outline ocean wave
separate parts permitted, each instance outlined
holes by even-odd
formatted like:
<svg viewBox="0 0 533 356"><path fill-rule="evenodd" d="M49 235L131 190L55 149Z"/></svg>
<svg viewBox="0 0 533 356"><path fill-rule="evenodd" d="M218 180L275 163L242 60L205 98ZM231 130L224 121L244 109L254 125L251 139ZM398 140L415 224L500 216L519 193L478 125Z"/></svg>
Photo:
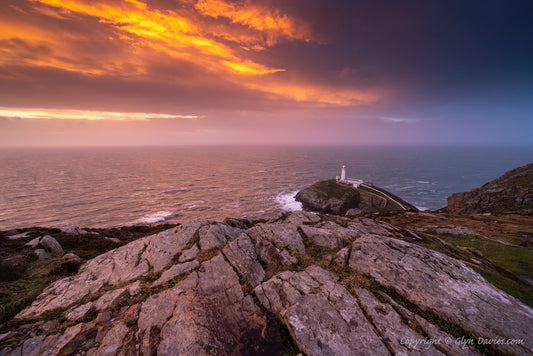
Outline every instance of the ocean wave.
<svg viewBox="0 0 533 356"><path fill-rule="evenodd" d="M174 213L169 211L161 211L154 213L145 215L142 217L126 225L148 224L151 224L164 221L167 218L174 215Z"/></svg>
<svg viewBox="0 0 533 356"><path fill-rule="evenodd" d="M416 206L416 208L420 211L429 211L430 209L426 207L420 206Z"/></svg>
<svg viewBox="0 0 533 356"><path fill-rule="evenodd" d="M293 191L291 192L281 193L276 196L276 202L281 206L282 210L287 211L297 211L302 210L302 205L299 201L298 203L295 199L295 195L299 192L297 191Z"/></svg>
<svg viewBox="0 0 533 356"><path fill-rule="evenodd" d="M431 182L427 181L417 180L416 182L420 184L428 184Z"/></svg>

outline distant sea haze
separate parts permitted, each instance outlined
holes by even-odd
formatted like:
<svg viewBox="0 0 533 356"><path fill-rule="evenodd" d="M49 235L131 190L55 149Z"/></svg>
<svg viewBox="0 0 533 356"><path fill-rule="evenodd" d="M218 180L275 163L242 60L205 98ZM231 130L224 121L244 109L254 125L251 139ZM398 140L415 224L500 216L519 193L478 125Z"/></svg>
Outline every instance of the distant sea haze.
<svg viewBox="0 0 533 356"><path fill-rule="evenodd" d="M533 148L493 148L337 147L156 147L152 148L110 148L0 149L0 230L35 226L58 227L109 227L132 224L167 222L176 223L202 218L219 220L228 217L246 217L253 218L270 217L284 210L297 210L302 208L294 199L295 192L317 180L332 178L340 174L340 167L345 164L348 177L363 179L388 190L421 209L437 209L446 206L446 197L453 193L471 189L497 177L512 168L533 162Z"/></svg>

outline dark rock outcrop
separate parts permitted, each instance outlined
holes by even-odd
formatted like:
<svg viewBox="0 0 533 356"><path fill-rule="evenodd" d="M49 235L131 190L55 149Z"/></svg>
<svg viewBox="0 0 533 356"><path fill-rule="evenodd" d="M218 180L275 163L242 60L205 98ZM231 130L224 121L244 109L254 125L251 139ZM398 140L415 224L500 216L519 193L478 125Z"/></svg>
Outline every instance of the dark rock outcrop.
<svg viewBox="0 0 533 356"><path fill-rule="evenodd" d="M400 198L380 188L367 184L362 184L355 188L354 185L330 179L317 182L303 189L296 194L295 199L301 203L304 210L337 215L357 215L357 213L373 211L400 210L404 210L417 211L416 207L404 201Z"/></svg>
<svg viewBox="0 0 533 356"><path fill-rule="evenodd" d="M223 222L197 221L137 240L86 262L76 275L55 281L29 306L17 315L10 330L0 335L0 355L176 355L243 355L247 354L282 355L287 347L281 341L282 329L294 347L308 355L387 355L392 354L427 355L478 355L477 349L457 342L457 334L452 335L435 324L438 318L445 320L453 331L462 330L462 334L494 340L523 340L518 344L491 344L488 349L515 355L530 355L533 351L533 310L490 284L476 272L457 259L406 241L418 240L417 234L373 219L324 216L304 212L284 213L269 221L231 225ZM411 304L409 310L403 307L406 301Z"/></svg>
<svg viewBox="0 0 533 356"><path fill-rule="evenodd" d="M473 189L466 192L455 193L447 198L447 209L453 212L466 214L479 213L492 213L533 212L533 163L509 171L500 177L483 185L482 187Z"/></svg>

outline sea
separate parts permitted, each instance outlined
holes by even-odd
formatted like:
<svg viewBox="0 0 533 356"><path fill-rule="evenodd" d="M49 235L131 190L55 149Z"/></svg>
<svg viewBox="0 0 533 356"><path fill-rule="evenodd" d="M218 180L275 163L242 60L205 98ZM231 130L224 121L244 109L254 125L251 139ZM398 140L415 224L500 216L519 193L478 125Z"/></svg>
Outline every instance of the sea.
<svg viewBox="0 0 533 356"><path fill-rule="evenodd" d="M340 174L341 166L345 164L347 177L364 180L392 192L422 210L435 210L446 206L446 198L453 193L472 189L498 177L510 169L533 162L533 147L285 147L241 146L177 146L173 147L84 148L18 148L0 149L0 231L35 226L50 227L114 227L126 225L166 223L181 223L198 219L222 220L227 217L268 218L285 211L301 210L301 205L294 200L294 195L301 189L321 179L334 178Z"/></svg>

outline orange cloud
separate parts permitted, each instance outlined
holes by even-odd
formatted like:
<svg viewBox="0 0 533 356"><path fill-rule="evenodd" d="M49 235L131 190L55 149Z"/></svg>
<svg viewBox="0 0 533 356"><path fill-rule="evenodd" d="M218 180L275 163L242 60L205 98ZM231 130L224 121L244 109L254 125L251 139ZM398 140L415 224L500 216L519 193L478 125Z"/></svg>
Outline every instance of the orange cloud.
<svg viewBox="0 0 533 356"><path fill-rule="evenodd" d="M375 93L366 93L356 90L336 88L304 82L283 82L275 73L285 70L259 63L256 55L281 39L293 41L311 41L312 37L306 26L278 10L259 6L247 0L235 3L221 0L202 0L188 2L174 11L151 8L145 2L138 0L26 0L19 4L31 6L15 8L22 14L22 19L4 17L0 23L0 65L11 65L35 67L49 67L96 76L110 75L136 79L149 75L150 60L158 57L174 59L191 63L212 74L211 80L226 81L254 91L265 93L271 98L332 105L350 105L375 101L379 96ZM54 27L43 26L43 22L27 21L28 16L38 16L52 19ZM80 27L72 26L74 22Z"/></svg>
<svg viewBox="0 0 533 356"><path fill-rule="evenodd" d="M200 61L202 65L212 70L218 71L226 69L241 74L263 74L272 73L282 70L268 67L239 57L231 47L207 37L199 26L189 19L172 11L163 12L158 10L150 9L145 3L135 0L127 0L112 4L92 1L88 2L77 0L29 0L34 2L58 8L65 12L69 12L96 17L99 22L112 25L118 30L138 36L143 45L154 48L176 57L196 62L198 54L203 57Z"/></svg>
<svg viewBox="0 0 533 356"><path fill-rule="evenodd" d="M93 121L98 120L116 120L120 121L129 120L169 119L177 118L182 119L197 119L201 116L193 115L180 115L166 114L126 112L110 112L104 111L82 110L48 109L38 109L34 108L16 109L4 108L0 107L0 117L31 119L55 119L78 120L80 119Z"/></svg>
<svg viewBox="0 0 533 356"><path fill-rule="evenodd" d="M282 38L311 41L311 37L309 32L303 25L299 25L292 19L278 10L254 5L251 1L247 1L239 3L231 3L221 0L199 0L194 7L201 13L215 18L222 17L230 19L233 23L237 23L264 33L268 35L267 43L271 46L275 43L277 38Z"/></svg>

